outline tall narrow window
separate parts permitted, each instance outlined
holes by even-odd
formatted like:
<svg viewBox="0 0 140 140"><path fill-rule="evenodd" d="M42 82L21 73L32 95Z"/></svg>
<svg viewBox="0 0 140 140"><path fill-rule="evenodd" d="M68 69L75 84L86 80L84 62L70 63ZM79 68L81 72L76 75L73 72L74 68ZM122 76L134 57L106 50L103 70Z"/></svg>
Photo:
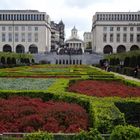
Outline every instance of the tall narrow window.
<svg viewBox="0 0 140 140"><path fill-rule="evenodd" d="M9 33L8 36L8 41L11 42L12 42L12 33Z"/></svg>
<svg viewBox="0 0 140 140"><path fill-rule="evenodd" d="M103 42L107 42L107 34L103 34Z"/></svg>
<svg viewBox="0 0 140 140"><path fill-rule="evenodd" d="M120 34L117 34L117 40L115 41L120 42Z"/></svg>
<svg viewBox="0 0 140 140"><path fill-rule="evenodd" d="M25 42L25 33L22 33L21 36L21 42Z"/></svg>
<svg viewBox="0 0 140 140"><path fill-rule="evenodd" d="M113 34L110 34L110 42L113 42Z"/></svg>
<svg viewBox="0 0 140 140"><path fill-rule="evenodd" d="M137 42L140 42L140 34L137 34Z"/></svg>
<svg viewBox="0 0 140 140"><path fill-rule="evenodd" d="M28 42L31 42L32 40L32 34L30 33L28 33Z"/></svg>
<svg viewBox="0 0 140 140"><path fill-rule="evenodd" d="M130 34L130 42L133 42L134 38L133 34Z"/></svg>
<svg viewBox="0 0 140 140"><path fill-rule="evenodd" d="M123 34L123 42L127 42L127 34Z"/></svg>
<svg viewBox="0 0 140 140"><path fill-rule="evenodd" d="M2 33L2 42L5 42L6 40L6 34L4 33Z"/></svg>
<svg viewBox="0 0 140 140"><path fill-rule="evenodd" d="M35 42L38 42L38 33L36 33L34 34Z"/></svg>
<svg viewBox="0 0 140 140"><path fill-rule="evenodd" d="M15 33L15 42L18 42L19 40L19 34L17 33Z"/></svg>

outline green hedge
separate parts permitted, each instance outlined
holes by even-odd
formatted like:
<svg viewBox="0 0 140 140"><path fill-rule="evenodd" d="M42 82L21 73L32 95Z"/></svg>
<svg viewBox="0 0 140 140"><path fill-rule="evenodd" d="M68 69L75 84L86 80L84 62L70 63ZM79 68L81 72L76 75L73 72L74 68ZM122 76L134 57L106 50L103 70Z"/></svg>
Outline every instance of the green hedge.
<svg viewBox="0 0 140 140"><path fill-rule="evenodd" d="M53 135L51 133L43 132L40 131L40 132L31 133L26 135L24 139L25 140L54 140Z"/></svg>
<svg viewBox="0 0 140 140"><path fill-rule="evenodd" d="M125 114L125 117L126 123L131 124L135 126L140 127L140 102L134 101L125 101L121 102L121 101L119 102L115 102L115 104L119 109L121 112Z"/></svg>
<svg viewBox="0 0 140 140"><path fill-rule="evenodd" d="M130 126L122 126L120 125L116 127L113 131L110 137L110 140L140 140L140 128L138 128L128 125Z"/></svg>

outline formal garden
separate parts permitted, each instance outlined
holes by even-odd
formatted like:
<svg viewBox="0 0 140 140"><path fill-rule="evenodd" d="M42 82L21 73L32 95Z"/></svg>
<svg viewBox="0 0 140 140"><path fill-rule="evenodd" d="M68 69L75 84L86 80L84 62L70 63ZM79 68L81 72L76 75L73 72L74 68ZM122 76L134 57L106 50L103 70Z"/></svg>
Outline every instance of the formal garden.
<svg viewBox="0 0 140 140"><path fill-rule="evenodd" d="M38 140L42 139L47 140L113 140L140 140L140 82L130 80L126 80L119 76L115 76L113 73L105 71L95 67L86 65L31 65L29 66L21 66L9 68L1 68L0 71L0 132L1 134L0 139L5 140Z"/></svg>

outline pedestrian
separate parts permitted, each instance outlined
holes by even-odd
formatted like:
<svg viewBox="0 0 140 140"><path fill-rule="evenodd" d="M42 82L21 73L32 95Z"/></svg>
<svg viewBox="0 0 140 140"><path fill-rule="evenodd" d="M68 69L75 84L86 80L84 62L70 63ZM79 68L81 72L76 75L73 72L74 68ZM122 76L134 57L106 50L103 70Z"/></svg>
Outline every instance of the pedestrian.
<svg viewBox="0 0 140 140"><path fill-rule="evenodd" d="M133 71L134 73L134 77L137 77L138 75L138 66L136 66Z"/></svg>

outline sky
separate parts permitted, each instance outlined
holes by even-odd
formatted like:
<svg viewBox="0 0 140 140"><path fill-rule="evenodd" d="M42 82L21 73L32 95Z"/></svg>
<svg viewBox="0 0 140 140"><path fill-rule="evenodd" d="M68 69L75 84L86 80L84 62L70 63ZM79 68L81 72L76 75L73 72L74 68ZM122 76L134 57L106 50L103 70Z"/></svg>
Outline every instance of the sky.
<svg viewBox="0 0 140 140"><path fill-rule="evenodd" d="M93 15L97 12L135 12L140 11L140 0L0 0L0 9L3 10L38 10L42 12L45 12L50 16L51 20L55 21L57 23L61 20L64 22L65 26L65 38L67 39L69 38L71 33L71 29L75 26L78 30L78 34L81 39L83 39L83 33L91 31L92 23L92 19Z"/></svg>

